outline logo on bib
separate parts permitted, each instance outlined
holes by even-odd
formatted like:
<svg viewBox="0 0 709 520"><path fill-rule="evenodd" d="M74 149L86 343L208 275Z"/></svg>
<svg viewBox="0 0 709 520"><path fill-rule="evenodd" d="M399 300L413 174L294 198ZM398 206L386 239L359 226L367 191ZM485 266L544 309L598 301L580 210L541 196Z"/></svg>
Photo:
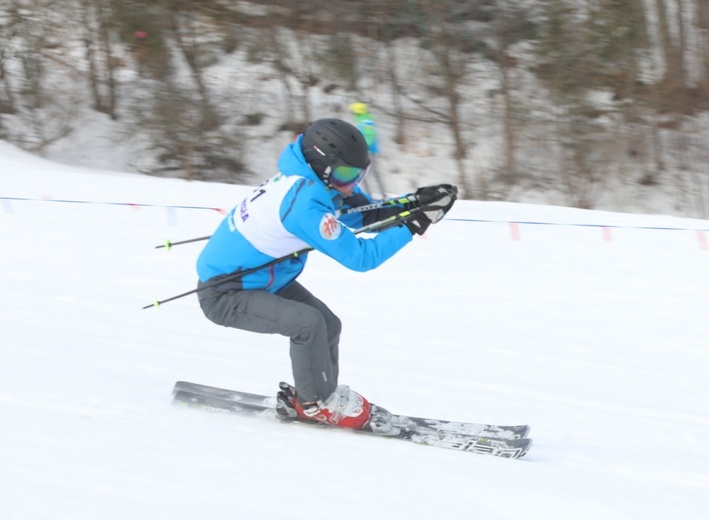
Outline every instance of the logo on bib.
<svg viewBox="0 0 709 520"><path fill-rule="evenodd" d="M341 234L341 225L333 214L329 213L324 215L320 223L320 232L322 237L328 240L334 240L338 238Z"/></svg>

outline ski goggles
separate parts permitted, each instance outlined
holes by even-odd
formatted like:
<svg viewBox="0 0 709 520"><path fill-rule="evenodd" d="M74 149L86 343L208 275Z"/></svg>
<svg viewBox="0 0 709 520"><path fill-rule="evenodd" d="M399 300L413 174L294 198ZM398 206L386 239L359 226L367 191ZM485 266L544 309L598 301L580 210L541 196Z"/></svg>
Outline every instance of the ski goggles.
<svg viewBox="0 0 709 520"><path fill-rule="evenodd" d="M370 170L371 164L363 168L351 166L344 164L340 164L332 169L328 179L329 183L336 187L348 189L353 187L359 183L366 177Z"/></svg>

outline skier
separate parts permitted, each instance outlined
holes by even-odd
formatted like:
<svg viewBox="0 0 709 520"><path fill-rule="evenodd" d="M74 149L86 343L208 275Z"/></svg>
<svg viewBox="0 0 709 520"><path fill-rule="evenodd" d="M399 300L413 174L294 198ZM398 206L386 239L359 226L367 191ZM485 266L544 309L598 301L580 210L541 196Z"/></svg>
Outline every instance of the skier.
<svg viewBox="0 0 709 520"><path fill-rule="evenodd" d="M377 135L376 125L370 112L366 103L356 102L349 105L350 110L354 116L355 121L355 125L365 138L368 148L370 154L375 154L379 153L379 147Z"/></svg>
<svg viewBox="0 0 709 520"><path fill-rule="evenodd" d="M369 188L369 181L374 179L381 195L383 198L386 192L381 173L376 166L375 159L380 151L377 127L366 103L356 102L349 105L350 110L354 116L355 125L362 134L366 140L371 161L370 171L365 188Z"/></svg>
<svg viewBox="0 0 709 520"><path fill-rule="evenodd" d="M278 162L279 173L257 188L228 214L207 243L197 261L199 301L205 316L218 325L261 333L279 334L289 337L294 387L282 382L278 400L281 413L347 428L363 428L370 419L370 404L365 398L345 385L338 385L338 354L341 325L340 319L296 280L305 266L307 253L231 280L226 279L229 275L260 266L311 246L352 270L365 271L376 268L410 242L414 234L423 234L431 223L438 222L456 201L457 188L447 184L419 188L409 208L386 207L364 212L339 214L343 209L372 204L372 199L357 186L368 173L370 161L366 140L353 125L339 119L322 119L314 122L283 151ZM359 238L350 229L376 222L418 205L409 219L379 231L374 238Z"/></svg>

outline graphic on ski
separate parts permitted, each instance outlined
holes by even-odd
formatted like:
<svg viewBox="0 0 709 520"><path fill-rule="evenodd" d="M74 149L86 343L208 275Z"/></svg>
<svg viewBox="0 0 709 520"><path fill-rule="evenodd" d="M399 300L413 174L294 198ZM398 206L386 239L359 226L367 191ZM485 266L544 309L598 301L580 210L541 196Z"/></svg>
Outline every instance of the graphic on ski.
<svg viewBox="0 0 709 520"><path fill-rule="evenodd" d="M393 428L385 433L367 430L352 430L358 433L396 438L420 444L507 458L519 458L525 455L531 446L532 440L527 438L506 439L470 434L464 431L433 429L430 424L421 425L405 416L394 416ZM244 414L283 420L287 422L301 422L284 420L275 410L275 398L215 388L178 381L173 391L173 403L217 413ZM328 427L327 425L303 422L307 424ZM452 424L472 424L470 423L448 423ZM418 419L429 423L427 419Z"/></svg>
<svg viewBox="0 0 709 520"><path fill-rule="evenodd" d="M441 420L400 415L394 415L394 425L401 427L427 429L440 432L452 432L461 434L481 436L505 439L527 438L530 430L529 426L523 425L506 426L456 421ZM237 402L263 405L272 407L276 406L276 398L256 394L224 389L182 381L177 381L174 387L173 394L178 391L187 391L195 394L199 394Z"/></svg>

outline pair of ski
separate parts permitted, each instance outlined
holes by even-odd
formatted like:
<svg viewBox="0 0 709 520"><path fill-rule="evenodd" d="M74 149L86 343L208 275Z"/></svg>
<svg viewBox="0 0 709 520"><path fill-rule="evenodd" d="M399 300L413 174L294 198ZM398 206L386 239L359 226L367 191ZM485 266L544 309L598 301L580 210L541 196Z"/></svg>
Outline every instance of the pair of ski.
<svg viewBox="0 0 709 520"><path fill-rule="evenodd" d="M392 414L390 419L392 427L386 430L369 429L355 430L356 432L405 440L420 444L514 459L524 456L531 447L532 441L528 436L529 425L505 426L431 419ZM305 424L320 424L285 418L276 411L276 398L262 395L224 389L182 381L177 381L173 389L173 404L196 408L211 412L253 415L283 420L285 422L301 422ZM389 413L382 410L386 415L389 420Z"/></svg>

